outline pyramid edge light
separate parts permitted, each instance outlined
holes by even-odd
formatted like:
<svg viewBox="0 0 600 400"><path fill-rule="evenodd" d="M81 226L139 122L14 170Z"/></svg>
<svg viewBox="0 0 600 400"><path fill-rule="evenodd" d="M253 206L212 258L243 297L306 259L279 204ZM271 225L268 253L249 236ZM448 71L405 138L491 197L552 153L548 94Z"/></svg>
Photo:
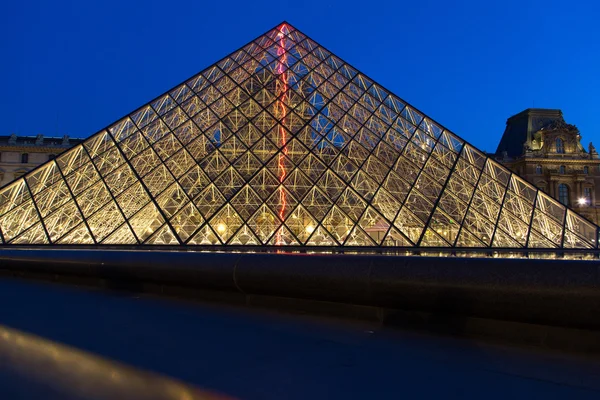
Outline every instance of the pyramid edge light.
<svg viewBox="0 0 600 400"><path fill-rule="evenodd" d="M598 249L598 227L542 192L324 48L285 21L229 55L56 157L0 189L0 238L4 244L109 245L164 245L294 247L339 247L527 249Z"/></svg>

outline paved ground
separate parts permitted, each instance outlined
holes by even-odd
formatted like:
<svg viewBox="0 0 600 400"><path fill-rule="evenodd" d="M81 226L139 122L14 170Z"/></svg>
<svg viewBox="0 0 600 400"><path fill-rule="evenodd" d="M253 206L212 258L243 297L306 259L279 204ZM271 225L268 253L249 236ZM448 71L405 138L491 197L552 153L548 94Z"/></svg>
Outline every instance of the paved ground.
<svg viewBox="0 0 600 400"><path fill-rule="evenodd" d="M285 315L125 294L0 278L0 326L38 336L138 368L242 399L411 399L415 398L558 399L600 399L600 361L577 356L488 345L465 340L383 329L364 324ZM46 383L41 383L6 367L0 368L0 398L39 398L67 398Z"/></svg>

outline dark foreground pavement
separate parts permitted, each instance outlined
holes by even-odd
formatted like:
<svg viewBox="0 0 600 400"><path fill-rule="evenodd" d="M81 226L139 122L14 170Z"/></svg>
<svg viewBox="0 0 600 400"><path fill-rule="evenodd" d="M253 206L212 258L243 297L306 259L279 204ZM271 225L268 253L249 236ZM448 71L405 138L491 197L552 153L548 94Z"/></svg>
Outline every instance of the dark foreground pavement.
<svg viewBox="0 0 600 400"><path fill-rule="evenodd" d="M115 292L85 289L12 279L0 279L0 399L37 398L53 399L82 398L82 393L87 393L89 398L99 398L105 392L94 390L94 386L106 388L118 380L122 388L129 385L128 399L137 389L139 398L145 397L143 389L151 386L155 394L166 387L183 390L173 398L189 398L195 387L243 399L334 399L467 398L504 399L509 398L576 399L600 399L600 360L560 353L490 345L467 340L391 330L366 323L279 314ZM64 386L69 380L39 378L65 374L52 364L39 365L40 359L7 362L7 355L29 357L33 351L60 361L68 360L77 391ZM30 372L47 367L47 373L39 375ZM34 366L19 369L16 364Z"/></svg>

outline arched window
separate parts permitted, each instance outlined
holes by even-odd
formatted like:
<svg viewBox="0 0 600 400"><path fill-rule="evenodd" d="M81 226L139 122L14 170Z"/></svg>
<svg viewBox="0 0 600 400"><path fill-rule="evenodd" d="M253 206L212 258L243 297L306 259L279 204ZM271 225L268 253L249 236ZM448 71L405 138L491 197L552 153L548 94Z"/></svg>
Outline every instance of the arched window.
<svg viewBox="0 0 600 400"><path fill-rule="evenodd" d="M565 184L559 184L558 187L559 201L563 204L567 206L569 205L569 189L567 185Z"/></svg>
<svg viewBox="0 0 600 400"><path fill-rule="evenodd" d="M559 168L559 173L561 174L565 174L566 172L566 167L563 165L562 164Z"/></svg>
<svg viewBox="0 0 600 400"><path fill-rule="evenodd" d="M536 167L536 174L541 175L543 170L542 171L542 166L538 164Z"/></svg>
<svg viewBox="0 0 600 400"><path fill-rule="evenodd" d="M588 166L584 166L583 169L583 173L586 175L590 174L589 173L589 168Z"/></svg>
<svg viewBox="0 0 600 400"><path fill-rule="evenodd" d="M564 154L565 153L564 144L563 140L561 138L557 138L556 141L556 152L560 154Z"/></svg>
<svg viewBox="0 0 600 400"><path fill-rule="evenodd" d="M28 153L23 153L21 156L21 163L28 163Z"/></svg>

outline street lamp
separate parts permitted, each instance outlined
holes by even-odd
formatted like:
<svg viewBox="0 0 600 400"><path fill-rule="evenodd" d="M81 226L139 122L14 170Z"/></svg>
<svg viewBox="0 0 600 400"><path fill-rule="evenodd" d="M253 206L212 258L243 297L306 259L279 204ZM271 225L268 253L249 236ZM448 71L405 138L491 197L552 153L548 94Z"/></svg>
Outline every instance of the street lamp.
<svg viewBox="0 0 600 400"><path fill-rule="evenodd" d="M584 197L582 197L577 200L579 206L583 206L587 205L588 199Z"/></svg>

